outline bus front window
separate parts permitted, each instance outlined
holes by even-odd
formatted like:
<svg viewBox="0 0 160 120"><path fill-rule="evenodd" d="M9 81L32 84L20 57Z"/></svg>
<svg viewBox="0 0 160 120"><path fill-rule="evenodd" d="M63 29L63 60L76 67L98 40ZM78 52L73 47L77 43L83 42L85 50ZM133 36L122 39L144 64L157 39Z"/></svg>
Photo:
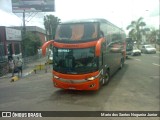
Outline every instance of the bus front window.
<svg viewBox="0 0 160 120"><path fill-rule="evenodd" d="M54 48L54 57L53 70L54 70L61 73L76 74L82 74L96 71L98 68L98 61L96 56L95 58L95 47L90 47L92 48L75 49L66 49L58 48Z"/></svg>

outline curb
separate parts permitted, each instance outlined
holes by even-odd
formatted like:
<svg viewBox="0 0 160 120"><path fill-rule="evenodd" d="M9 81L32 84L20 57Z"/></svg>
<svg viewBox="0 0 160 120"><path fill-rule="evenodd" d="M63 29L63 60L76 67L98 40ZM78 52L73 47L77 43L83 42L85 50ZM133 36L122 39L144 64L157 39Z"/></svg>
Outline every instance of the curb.
<svg viewBox="0 0 160 120"><path fill-rule="evenodd" d="M15 81L19 80L19 77L17 76L15 76L11 78L11 82L15 82Z"/></svg>

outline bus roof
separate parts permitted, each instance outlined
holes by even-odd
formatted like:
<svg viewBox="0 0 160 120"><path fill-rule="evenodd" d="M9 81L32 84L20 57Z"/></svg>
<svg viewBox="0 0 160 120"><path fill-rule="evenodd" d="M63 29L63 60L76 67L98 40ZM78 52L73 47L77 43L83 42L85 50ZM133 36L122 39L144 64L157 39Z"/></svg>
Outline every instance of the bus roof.
<svg viewBox="0 0 160 120"><path fill-rule="evenodd" d="M77 23L90 22L106 22L108 21L104 19L100 19L95 18L91 19L86 19L72 20L64 22L62 23Z"/></svg>

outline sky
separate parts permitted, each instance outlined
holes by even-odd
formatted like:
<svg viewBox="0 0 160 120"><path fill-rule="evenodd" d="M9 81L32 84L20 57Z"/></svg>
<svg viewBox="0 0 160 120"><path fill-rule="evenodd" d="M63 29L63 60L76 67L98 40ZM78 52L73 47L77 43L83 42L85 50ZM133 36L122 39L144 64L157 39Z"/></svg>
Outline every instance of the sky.
<svg viewBox="0 0 160 120"><path fill-rule="evenodd" d="M44 29L43 20L44 15L48 15L51 14L61 19L62 23L64 21L77 19L96 18L103 18L123 29L126 30L126 27L132 22L130 21L136 20L141 17L145 19L142 21L146 22L147 26L148 27L152 27L157 29L159 28L160 18L160 0L55 0L55 12L51 12L43 13L45 12L33 13L26 13L26 25L29 26L38 26ZM12 13L12 7L11 0L0 0L0 16L1 14L0 22L0 26L22 26L22 13L18 14L16 13Z"/></svg>

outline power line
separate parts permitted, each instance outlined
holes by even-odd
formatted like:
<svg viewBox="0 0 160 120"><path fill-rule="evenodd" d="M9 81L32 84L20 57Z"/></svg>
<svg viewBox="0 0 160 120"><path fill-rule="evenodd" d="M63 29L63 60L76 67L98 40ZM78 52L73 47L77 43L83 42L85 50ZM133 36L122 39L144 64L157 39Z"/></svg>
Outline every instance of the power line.
<svg viewBox="0 0 160 120"><path fill-rule="evenodd" d="M27 22L31 21L31 18L32 20L34 16L35 18L35 14L36 16L38 12L36 12L28 21L26 20Z"/></svg>

